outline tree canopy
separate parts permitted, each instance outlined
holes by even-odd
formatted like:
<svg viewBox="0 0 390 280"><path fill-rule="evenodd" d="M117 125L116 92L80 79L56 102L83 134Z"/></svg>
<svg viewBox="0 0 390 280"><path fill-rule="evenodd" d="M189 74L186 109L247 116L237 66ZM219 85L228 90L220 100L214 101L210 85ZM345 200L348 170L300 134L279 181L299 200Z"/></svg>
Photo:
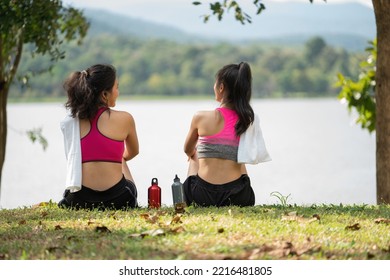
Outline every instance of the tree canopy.
<svg viewBox="0 0 390 280"><path fill-rule="evenodd" d="M80 11L71 7L67 7L63 6L62 1L52 0L1 0L0 3L0 176L5 158L7 131L7 114L6 109L9 90L11 84L17 74L20 62L26 54L23 51L24 46L29 46L28 51L33 59L38 55L47 55L53 63L66 57L61 45L74 39L80 43L82 38L86 35L89 25L86 19ZM22 81L27 82L30 72L25 72Z"/></svg>

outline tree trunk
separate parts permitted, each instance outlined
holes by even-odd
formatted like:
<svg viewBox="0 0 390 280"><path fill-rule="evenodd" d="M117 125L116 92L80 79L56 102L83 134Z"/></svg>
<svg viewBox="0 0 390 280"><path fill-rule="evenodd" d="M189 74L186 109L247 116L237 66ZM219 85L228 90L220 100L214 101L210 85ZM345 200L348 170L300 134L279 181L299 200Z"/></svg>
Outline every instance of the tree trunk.
<svg viewBox="0 0 390 280"><path fill-rule="evenodd" d="M23 51L24 37L24 32L21 28L15 36L17 37L15 49L15 54L12 65L10 67L9 73L6 73L5 69L4 64L9 55L4 49L4 42L0 39L0 203L1 201L1 196L2 174L4 164L5 160L6 149L7 133L7 105L9 89L20 63Z"/></svg>
<svg viewBox="0 0 390 280"><path fill-rule="evenodd" d="M1 192L2 172L5 159L6 148L7 132L7 111L6 109L8 92L8 88L6 83L2 81L0 81L0 203L1 201Z"/></svg>
<svg viewBox="0 0 390 280"><path fill-rule="evenodd" d="M376 112L377 116L376 121L376 153L377 185L377 204L390 204L390 0L373 0L373 5L375 14L377 30L377 57L376 80Z"/></svg>

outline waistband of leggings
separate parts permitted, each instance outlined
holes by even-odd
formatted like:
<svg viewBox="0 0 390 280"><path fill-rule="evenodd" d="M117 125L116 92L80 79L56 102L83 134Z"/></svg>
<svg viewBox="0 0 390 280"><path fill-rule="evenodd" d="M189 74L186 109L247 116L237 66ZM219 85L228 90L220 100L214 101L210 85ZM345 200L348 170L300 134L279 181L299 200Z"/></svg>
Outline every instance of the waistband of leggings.
<svg viewBox="0 0 390 280"><path fill-rule="evenodd" d="M236 188L240 185L244 185L247 180L249 180L249 178L247 174L242 174L239 178L233 181L227 183L221 184L213 184L206 181L197 175L196 176L196 184L201 187L206 188L210 190L217 191L226 191L231 190Z"/></svg>
<svg viewBox="0 0 390 280"><path fill-rule="evenodd" d="M108 197L112 195L117 194L117 192L125 186L127 185L127 181L124 176L123 176L120 181L113 186L106 190L102 191L93 190L93 189L83 186L82 185L82 189L79 191L83 193L83 195L103 195Z"/></svg>

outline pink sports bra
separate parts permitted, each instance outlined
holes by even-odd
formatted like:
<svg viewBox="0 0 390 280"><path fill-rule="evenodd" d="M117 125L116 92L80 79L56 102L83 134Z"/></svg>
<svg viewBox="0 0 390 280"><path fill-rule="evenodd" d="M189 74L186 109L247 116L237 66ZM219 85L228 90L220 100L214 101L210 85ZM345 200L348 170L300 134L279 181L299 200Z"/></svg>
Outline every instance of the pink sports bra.
<svg viewBox="0 0 390 280"><path fill-rule="evenodd" d="M97 125L99 117L103 114L102 113L108 109L107 106L99 109L95 117L90 121L91 125L90 130L87 135L81 138L81 145L82 163L89 162L94 162L98 161L109 162L122 163L122 159L124 150L124 141L116 140L110 138L102 134L99 130Z"/></svg>
<svg viewBox="0 0 390 280"><path fill-rule="evenodd" d="M219 111L224 119L224 125L223 129L219 132L213 135L207 136L199 136L198 141L197 150L198 158L221 158L230 160L237 161L237 157L238 147L240 137L236 136L235 130L235 126L238 120L238 114L233 110L228 108L220 107L220 108L215 109Z"/></svg>

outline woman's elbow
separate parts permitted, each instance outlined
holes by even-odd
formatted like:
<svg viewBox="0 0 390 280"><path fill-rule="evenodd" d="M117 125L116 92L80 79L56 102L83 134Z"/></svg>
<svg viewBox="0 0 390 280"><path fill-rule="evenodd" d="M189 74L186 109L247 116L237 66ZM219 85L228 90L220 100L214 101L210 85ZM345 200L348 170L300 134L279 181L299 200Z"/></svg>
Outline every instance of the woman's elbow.
<svg viewBox="0 0 390 280"><path fill-rule="evenodd" d="M184 152L188 157L192 157L195 153L196 152L195 148L190 147L192 148L190 148L184 147Z"/></svg>
<svg viewBox="0 0 390 280"><path fill-rule="evenodd" d="M191 150L186 144L183 149L184 153L188 155L191 151Z"/></svg>
<svg viewBox="0 0 390 280"><path fill-rule="evenodd" d="M130 151L128 151L126 150L123 157L126 161L128 161L132 159L138 155L139 153L139 149L137 148L138 149L133 149Z"/></svg>
<svg viewBox="0 0 390 280"><path fill-rule="evenodd" d="M135 157L139 154L139 149L134 149L131 154L131 159Z"/></svg>

